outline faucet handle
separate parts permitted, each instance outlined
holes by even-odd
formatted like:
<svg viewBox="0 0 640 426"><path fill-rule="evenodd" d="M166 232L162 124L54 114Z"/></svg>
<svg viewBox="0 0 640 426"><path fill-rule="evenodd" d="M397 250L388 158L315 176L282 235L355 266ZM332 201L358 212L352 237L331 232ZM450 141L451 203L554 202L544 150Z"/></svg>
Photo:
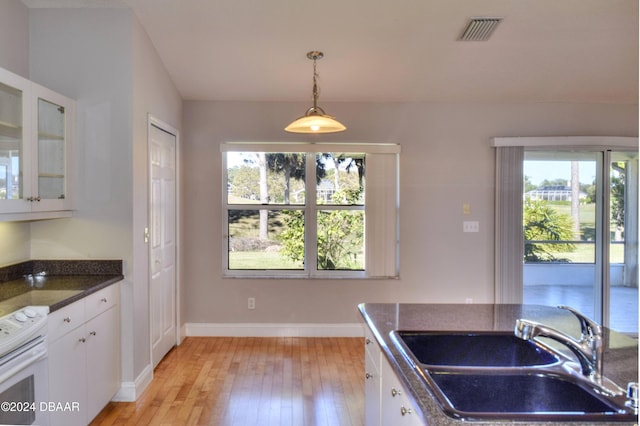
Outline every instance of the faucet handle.
<svg viewBox="0 0 640 426"><path fill-rule="evenodd" d="M564 305L559 305L558 308L566 310L570 312L575 316L576 316L580 323L583 336L587 336L593 338L601 335L602 331L601 326L596 322L590 319L578 311L568 306Z"/></svg>

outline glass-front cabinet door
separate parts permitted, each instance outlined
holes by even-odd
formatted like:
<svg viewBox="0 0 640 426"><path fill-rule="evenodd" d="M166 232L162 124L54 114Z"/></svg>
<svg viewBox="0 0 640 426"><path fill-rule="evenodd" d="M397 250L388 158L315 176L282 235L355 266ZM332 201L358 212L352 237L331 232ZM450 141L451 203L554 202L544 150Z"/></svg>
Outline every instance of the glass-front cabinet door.
<svg viewBox="0 0 640 426"><path fill-rule="evenodd" d="M50 213L43 217L42 212L59 212L71 209L69 163L72 135L75 112L75 102L70 99L10 72L0 68L0 220L21 220L35 218L59 217L60 215Z"/></svg>
<svg viewBox="0 0 640 426"><path fill-rule="evenodd" d="M25 185L29 184L30 177L24 175L25 157L29 155L28 135L30 130L26 124L30 122L30 106L28 101L29 81L0 69L0 211L9 213L23 211L29 208L29 204L24 202Z"/></svg>
<svg viewBox="0 0 640 426"><path fill-rule="evenodd" d="M34 140L37 146L32 152L33 178L36 189L32 193L32 201L35 210L62 210L70 208L69 204L67 163L68 153L70 146L69 141L73 111L73 102L67 98L40 86L34 86L35 105L34 109L37 113L34 126L36 126Z"/></svg>

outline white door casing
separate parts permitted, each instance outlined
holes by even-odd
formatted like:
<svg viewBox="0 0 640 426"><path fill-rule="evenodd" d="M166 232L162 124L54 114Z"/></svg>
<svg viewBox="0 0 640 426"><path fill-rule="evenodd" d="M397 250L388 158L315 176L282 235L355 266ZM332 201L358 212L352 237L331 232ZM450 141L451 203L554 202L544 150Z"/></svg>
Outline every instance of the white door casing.
<svg viewBox="0 0 640 426"><path fill-rule="evenodd" d="M177 270L176 263L177 209L176 158L177 132L150 117L149 134L149 169L150 175L149 192L149 279L151 356L154 368L177 342L176 317Z"/></svg>

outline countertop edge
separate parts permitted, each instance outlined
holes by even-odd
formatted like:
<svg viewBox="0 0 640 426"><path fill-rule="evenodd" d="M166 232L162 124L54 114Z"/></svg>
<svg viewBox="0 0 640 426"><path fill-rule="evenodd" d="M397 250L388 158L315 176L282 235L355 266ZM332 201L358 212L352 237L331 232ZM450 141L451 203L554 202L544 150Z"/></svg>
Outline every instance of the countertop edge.
<svg viewBox="0 0 640 426"><path fill-rule="evenodd" d="M103 289L120 281L124 279L124 275L118 275L120 276L115 276L99 283L73 296L67 298L59 302L53 304L49 306L49 313L51 313L88 296L91 294Z"/></svg>

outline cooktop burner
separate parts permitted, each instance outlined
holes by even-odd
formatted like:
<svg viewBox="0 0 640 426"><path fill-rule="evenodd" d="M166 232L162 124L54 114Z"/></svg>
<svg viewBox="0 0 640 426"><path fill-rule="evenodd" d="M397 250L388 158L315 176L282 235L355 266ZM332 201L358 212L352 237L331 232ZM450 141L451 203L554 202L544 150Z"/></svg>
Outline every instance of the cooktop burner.
<svg viewBox="0 0 640 426"><path fill-rule="evenodd" d="M39 336L46 334L47 315L49 311L48 306L28 306L19 310L4 316L0 318L0 356L5 354Z"/></svg>

